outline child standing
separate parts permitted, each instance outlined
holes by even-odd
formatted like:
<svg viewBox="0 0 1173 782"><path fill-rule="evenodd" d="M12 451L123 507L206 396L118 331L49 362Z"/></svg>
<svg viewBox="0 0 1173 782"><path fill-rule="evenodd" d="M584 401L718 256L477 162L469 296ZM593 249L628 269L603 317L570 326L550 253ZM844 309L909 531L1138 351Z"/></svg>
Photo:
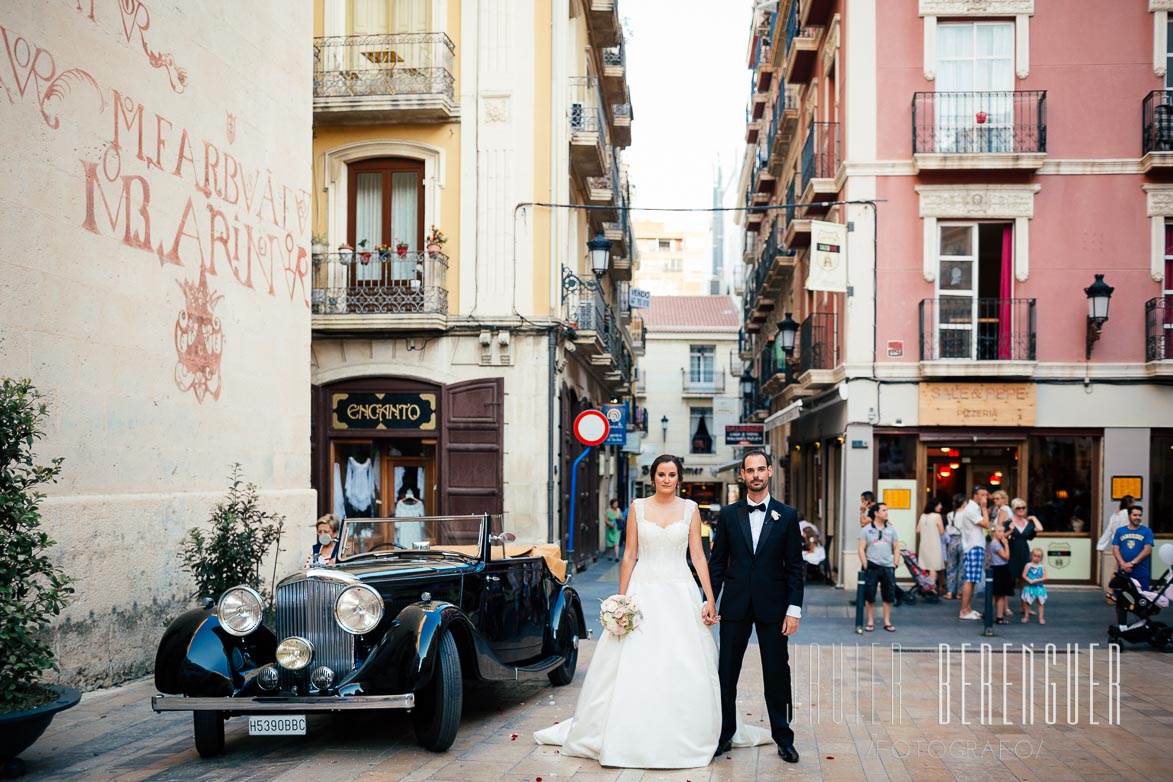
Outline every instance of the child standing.
<svg viewBox="0 0 1173 782"><path fill-rule="evenodd" d="M1031 561L1025 566L1021 575L1025 582L1021 596L1023 612L1022 623L1027 622L1029 617L1029 606L1037 602L1038 609L1039 625L1046 624L1044 617L1044 605L1047 599L1047 595L1045 587L1046 573L1045 567L1042 563L1043 553L1042 548L1034 548L1031 553Z"/></svg>
<svg viewBox="0 0 1173 782"><path fill-rule="evenodd" d="M994 604L997 624L1009 624L1007 618L1009 598L1013 593L1013 579L1010 572L1009 561L1010 552L1004 529L1001 524L991 524L990 534L991 538L987 551L987 559L990 563L992 572Z"/></svg>

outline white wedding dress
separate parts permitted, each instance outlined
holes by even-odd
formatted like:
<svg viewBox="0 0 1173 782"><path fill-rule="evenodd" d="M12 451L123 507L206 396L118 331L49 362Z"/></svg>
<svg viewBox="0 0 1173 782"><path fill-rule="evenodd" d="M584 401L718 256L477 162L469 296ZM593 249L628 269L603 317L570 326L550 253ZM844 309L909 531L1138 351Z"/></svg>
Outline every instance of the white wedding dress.
<svg viewBox="0 0 1173 782"><path fill-rule="evenodd" d="M685 559L690 522L696 506L692 501L683 501L683 518L663 527L645 519L642 498L634 501L638 532L638 559L626 594L635 597L644 616L640 627L622 639L603 632L587 672L574 717L533 734L539 744L562 745L561 754L596 759L603 766L655 769L704 767L710 763L718 741L722 720L716 642L700 615L702 601ZM762 728L743 725L739 715L733 746L751 746L770 742L770 733Z"/></svg>

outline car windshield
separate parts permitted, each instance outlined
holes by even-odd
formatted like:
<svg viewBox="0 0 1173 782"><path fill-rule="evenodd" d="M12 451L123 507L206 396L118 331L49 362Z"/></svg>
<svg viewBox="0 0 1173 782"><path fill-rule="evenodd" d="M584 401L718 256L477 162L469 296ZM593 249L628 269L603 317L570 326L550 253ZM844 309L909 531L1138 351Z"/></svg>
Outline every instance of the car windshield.
<svg viewBox="0 0 1173 782"><path fill-rule="evenodd" d="M436 551L453 553L480 558L483 527L486 517L482 515L402 518L352 518L344 520L341 531L338 562L368 555L391 554L398 551Z"/></svg>

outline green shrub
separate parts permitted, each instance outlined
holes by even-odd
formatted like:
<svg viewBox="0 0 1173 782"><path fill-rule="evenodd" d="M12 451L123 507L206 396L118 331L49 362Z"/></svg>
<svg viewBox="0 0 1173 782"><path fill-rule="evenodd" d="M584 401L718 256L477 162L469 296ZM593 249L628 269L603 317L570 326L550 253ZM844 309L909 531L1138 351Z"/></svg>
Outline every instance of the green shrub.
<svg viewBox="0 0 1173 782"><path fill-rule="evenodd" d="M45 691L36 683L43 671L56 668L53 651L44 633L52 619L60 614L74 590L69 585L70 581L44 552L55 544L42 529L39 506L45 495L35 490L38 486L55 481L61 470L62 458L54 458L48 466L33 464L33 443L44 436L41 426L48 413L41 395L29 381L0 378L0 713L23 710L45 702Z"/></svg>
<svg viewBox="0 0 1173 782"><path fill-rule="evenodd" d="M197 587L194 597L216 600L228 588L243 584L251 586L268 599L268 591L262 587L261 563L272 547L279 544L285 517L275 513L266 513L259 508L258 486L243 481L239 463L233 465L228 492L225 499L217 503L210 517L211 530L196 528L189 529L179 556L183 560L182 568L193 575Z"/></svg>

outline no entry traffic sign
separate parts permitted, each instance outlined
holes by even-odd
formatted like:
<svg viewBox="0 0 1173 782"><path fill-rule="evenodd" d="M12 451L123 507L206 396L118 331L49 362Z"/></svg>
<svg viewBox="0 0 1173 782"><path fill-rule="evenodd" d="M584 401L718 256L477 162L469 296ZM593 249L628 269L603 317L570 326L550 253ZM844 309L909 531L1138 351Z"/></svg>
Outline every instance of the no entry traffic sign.
<svg viewBox="0 0 1173 782"><path fill-rule="evenodd" d="M584 446L599 446L609 435L610 425L605 415L598 410L590 409L579 414L574 421L573 429L576 437Z"/></svg>

